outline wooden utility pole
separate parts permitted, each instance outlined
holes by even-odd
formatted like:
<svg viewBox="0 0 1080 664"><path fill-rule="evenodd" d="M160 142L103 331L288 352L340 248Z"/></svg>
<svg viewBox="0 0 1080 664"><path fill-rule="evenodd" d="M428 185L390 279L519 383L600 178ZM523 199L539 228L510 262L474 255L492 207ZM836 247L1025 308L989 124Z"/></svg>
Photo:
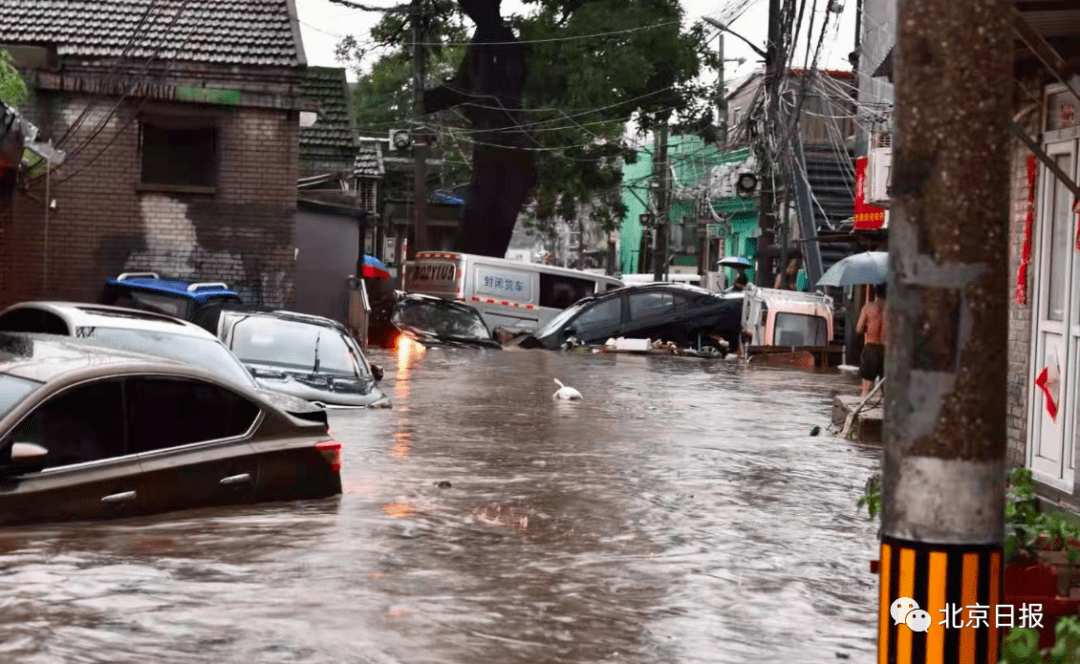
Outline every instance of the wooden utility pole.
<svg viewBox="0 0 1080 664"><path fill-rule="evenodd" d="M417 252L429 249L428 244L426 217L426 195L427 137L423 131L414 131L412 144L414 163L414 242L409 245L410 258ZM420 119L424 114L423 100L426 80L426 53L424 45L423 16L423 0L412 0L411 13L413 48L414 77L413 86L415 115Z"/></svg>
<svg viewBox="0 0 1080 664"><path fill-rule="evenodd" d="M1010 137L1008 131L1013 82L1013 39L1010 23L1011 0L900 0L898 8L894 160L890 236L883 482L883 514L880 569L879 662L997 662L1000 637L996 615L1002 596L1002 542L1005 498L1006 398L1008 307L1008 238ZM929 618L899 610L902 620L897 625L890 609L901 598L929 614ZM975 604L986 608L986 615L967 609ZM908 626L928 624L922 632ZM958 615L944 609L960 608Z"/></svg>
<svg viewBox="0 0 1080 664"><path fill-rule="evenodd" d="M668 125L666 119L657 128L655 138L654 169L654 175L656 186L656 217L655 221L656 239L653 254L653 263L654 281L663 281L667 270L668 238L669 229L668 216L668 177L669 173L668 158Z"/></svg>
<svg viewBox="0 0 1080 664"><path fill-rule="evenodd" d="M758 208L759 235L757 247L758 258L755 282L760 287L772 288L774 284L774 276L771 258L766 258L775 230L775 194L773 187L775 165L770 154L770 147L767 141L761 152L763 156L762 163L761 189ZM765 101L765 129L766 133L779 131L778 95L783 79L779 60L780 20L780 0L769 0L768 31L768 42L766 46L764 85L767 93Z"/></svg>

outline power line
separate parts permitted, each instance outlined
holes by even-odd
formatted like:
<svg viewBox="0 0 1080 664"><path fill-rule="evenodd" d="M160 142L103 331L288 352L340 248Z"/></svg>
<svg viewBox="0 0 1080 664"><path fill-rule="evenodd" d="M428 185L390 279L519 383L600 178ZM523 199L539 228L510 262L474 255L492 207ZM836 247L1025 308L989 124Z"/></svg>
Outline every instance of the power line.
<svg viewBox="0 0 1080 664"><path fill-rule="evenodd" d="M103 77L103 83L106 87L112 83L119 73L121 68L139 37L142 27L152 13L155 6L159 0L152 0L136 25L131 36L121 51L120 56ZM62 147L71 136L83 123L99 102L96 97L87 106L70 126L64 132L55 143L56 148ZM140 34L146 35L146 31Z"/></svg>

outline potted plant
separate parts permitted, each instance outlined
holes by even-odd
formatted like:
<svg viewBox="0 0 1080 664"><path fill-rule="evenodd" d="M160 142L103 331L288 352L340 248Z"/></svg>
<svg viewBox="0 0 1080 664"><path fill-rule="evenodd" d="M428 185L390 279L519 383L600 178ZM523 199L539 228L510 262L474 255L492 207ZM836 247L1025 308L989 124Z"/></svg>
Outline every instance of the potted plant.
<svg viewBox="0 0 1080 664"><path fill-rule="evenodd" d="M1031 558L1057 568L1059 589L1062 594L1068 596L1073 588L1080 588L1080 528L1069 519L1059 514L1038 511L1031 471L1025 468L1018 468L1011 471L1005 511L1006 530L1004 547L1006 564L1010 564L1020 558Z"/></svg>

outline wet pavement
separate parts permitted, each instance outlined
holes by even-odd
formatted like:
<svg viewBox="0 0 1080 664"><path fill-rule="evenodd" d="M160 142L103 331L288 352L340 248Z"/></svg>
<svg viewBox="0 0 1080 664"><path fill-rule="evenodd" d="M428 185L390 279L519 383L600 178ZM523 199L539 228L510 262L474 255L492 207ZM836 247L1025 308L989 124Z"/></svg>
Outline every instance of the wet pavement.
<svg viewBox="0 0 1080 664"><path fill-rule="evenodd" d="M876 526L854 507L865 480L878 466L878 450L810 431L829 422L832 391L855 389L842 377L680 358L444 349L372 355L388 371L383 385L394 401L394 410L333 413L332 434L344 444L344 495L331 500L196 512L100 525L76 525L0 532L0 663L309 662L313 663L800 662L872 661L875 648L877 577L868 573L868 561L876 556ZM583 392L583 402L553 402L554 377Z"/></svg>

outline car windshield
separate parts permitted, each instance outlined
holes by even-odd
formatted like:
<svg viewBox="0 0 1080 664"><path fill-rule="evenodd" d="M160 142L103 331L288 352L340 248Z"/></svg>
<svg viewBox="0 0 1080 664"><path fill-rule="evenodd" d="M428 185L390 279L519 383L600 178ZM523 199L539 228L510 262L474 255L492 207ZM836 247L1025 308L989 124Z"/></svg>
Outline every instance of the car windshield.
<svg viewBox="0 0 1080 664"><path fill-rule="evenodd" d="M0 373L0 418L8 413L32 392L43 384L40 382Z"/></svg>
<svg viewBox="0 0 1080 664"><path fill-rule="evenodd" d="M491 333L483 322L478 312L469 308L454 306L450 303L437 302L421 300L404 300L396 308L393 318L394 325L411 328L422 333L428 333L438 337L449 337L484 340L492 339Z"/></svg>
<svg viewBox="0 0 1080 664"><path fill-rule="evenodd" d="M550 335L559 329L574 316L587 306L592 301L582 301L563 310L543 326L536 331L533 336L537 339Z"/></svg>
<svg viewBox="0 0 1080 664"><path fill-rule="evenodd" d="M225 378L249 387L257 386L254 379L235 355L216 339L156 331L121 328L93 327L82 332L82 337L88 341L111 347L177 360L198 366Z"/></svg>
<svg viewBox="0 0 1080 664"><path fill-rule="evenodd" d="M319 325L262 316L248 316L240 319L232 328L232 349L240 359L246 363L273 365L289 371L314 372L318 358L318 372L360 378L370 378L369 372L357 349L337 330Z"/></svg>

